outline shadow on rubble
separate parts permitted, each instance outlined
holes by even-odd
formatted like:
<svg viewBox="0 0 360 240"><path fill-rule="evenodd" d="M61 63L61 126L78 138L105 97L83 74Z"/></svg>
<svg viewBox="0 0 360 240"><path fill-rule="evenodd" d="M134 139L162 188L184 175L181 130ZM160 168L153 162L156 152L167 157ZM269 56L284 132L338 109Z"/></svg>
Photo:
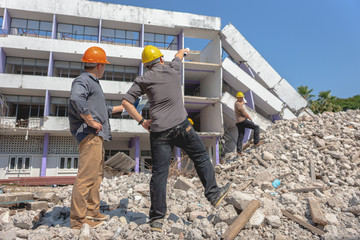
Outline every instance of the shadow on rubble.
<svg viewBox="0 0 360 240"><path fill-rule="evenodd" d="M34 228L36 228L44 225L49 227L53 226L64 227L70 227L70 207L64 207L56 206L50 211L45 212L42 218L34 224Z"/></svg>

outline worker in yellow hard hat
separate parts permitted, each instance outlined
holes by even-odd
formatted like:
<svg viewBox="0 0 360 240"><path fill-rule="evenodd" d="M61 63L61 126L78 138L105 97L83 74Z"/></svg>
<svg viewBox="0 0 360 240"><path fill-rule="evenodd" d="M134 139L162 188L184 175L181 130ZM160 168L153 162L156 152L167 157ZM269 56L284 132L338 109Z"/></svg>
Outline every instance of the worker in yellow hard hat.
<svg viewBox="0 0 360 240"><path fill-rule="evenodd" d="M137 77L123 99L123 105L131 117L148 130L151 124L150 141L152 157L152 176L150 184L150 190L151 206L149 214L150 222L150 226L153 231L162 231L163 225L163 219L165 218L167 209L166 202L166 187L172 150L174 146L181 148L187 153L194 164L197 173L205 189L205 195L212 205L217 207L230 190L230 182L220 189L216 182L213 165L210 160L204 145L187 117L187 112L184 106L181 85L181 74L183 67L182 58L189 53L189 49L182 49L177 52L173 60L169 63L164 64L163 55L159 49L153 46L146 46L143 51L142 56L142 61L149 70L141 76ZM136 110L133 104L142 94L146 94L150 103L150 120L145 120Z"/></svg>
<svg viewBox="0 0 360 240"><path fill-rule="evenodd" d="M85 222L92 228L96 228L102 225L109 217L100 213L100 196L99 191L104 173L104 167L103 142L111 140L109 114L123 111L123 106L106 106L106 100L100 84L99 79L103 76L105 69L105 64L109 64L105 52L102 48L94 46L86 50L81 60L84 62L84 72L79 75L72 83L70 96L69 113L70 132L73 136L79 145L79 154L78 173L73 188L71 201L70 218L70 224L72 229L80 229Z"/></svg>
<svg viewBox="0 0 360 240"><path fill-rule="evenodd" d="M236 125L238 130L237 149L237 156L241 156L245 154L242 152L242 144L244 136L245 130L245 128L253 129L254 131L254 141L255 147L259 146L264 143L262 142L264 141L260 141L260 128L252 119L246 111L244 106L245 102L244 99L244 95L242 92L238 92L236 95L237 100L234 107L235 113L235 117Z"/></svg>

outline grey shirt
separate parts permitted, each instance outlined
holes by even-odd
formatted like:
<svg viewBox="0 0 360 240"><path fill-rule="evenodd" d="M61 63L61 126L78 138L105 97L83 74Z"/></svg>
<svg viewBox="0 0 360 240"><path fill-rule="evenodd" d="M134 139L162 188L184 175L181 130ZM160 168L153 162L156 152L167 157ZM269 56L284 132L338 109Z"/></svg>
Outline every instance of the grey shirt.
<svg viewBox="0 0 360 240"><path fill-rule="evenodd" d="M109 116L113 110L113 106L106 106L106 100L102 89L97 78L88 72L84 72L76 78L72 83L69 107L69 115L70 131L71 133L79 144L88 134L96 134L96 130L86 124L80 114L87 115L85 114L90 114L95 121L102 124L102 130L97 134L107 141L111 140L111 132L109 120Z"/></svg>
<svg viewBox="0 0 360 240"><path fill-rule="evenodd" d="M123 98L133 104L139 96L146 94L149 100L150 105L151 129L152 132L160 132L171 128L183 122L187 118L187 113L184 107L181 86L181 77L182 61L176 57L173 61L168 64L156 64L151 69L141 76L138 76L131 87Z"/></svg>

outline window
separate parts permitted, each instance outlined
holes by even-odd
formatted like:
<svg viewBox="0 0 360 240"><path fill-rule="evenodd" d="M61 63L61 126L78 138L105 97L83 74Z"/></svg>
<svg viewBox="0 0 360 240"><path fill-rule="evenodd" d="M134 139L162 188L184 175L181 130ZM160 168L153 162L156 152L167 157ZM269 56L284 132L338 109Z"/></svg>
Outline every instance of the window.
<svg viewBox="0 0 360 240"><path fill-rule="evenodd" d="M28 120L31 116L32 117L38 118L43 116L44 111L44 107L45 97L26 96L4 95L6 99L6 101L8 105L7 111L4 116L12 117L16 117L17 123L16 123L18 127L27 127L28 125Z"/></svg>
<svg viewBox="0 0 360 240"><path fill-rule="evenodd" d="M129 156L130 152L129 150L105 150L105 158L104 158L106 162L110 157L111 157L118 153L119 151L124 153Z"/></svg>
<svg viewBox="0 0 360 240"><path fill-rule="evenodd" d="M34 37L38 37L51 38L52 32L52 22L24 19L13 18L11 19L11 23L10 34L12 35L29 36Z"/></svg>
<svg viewBox="0 0 360 240"><path fill-rule="evenodd" d="M53 76L58 77L75 78L81 74L83 70L84 63L80 62L60 61L54 61L54 63Z"/></svg>
<svg viewBox="0 0 360 240"><path fill-rule="evenodd" d="M142 111L142 117L145 119L150 119L150 113L149 108L144 108Z"/></svg>
<svg viewBox="0 0 360 240"><path fill-rule="evenodd" d="M50 111L49 115L52 116L68 117L68 112L69 98L53 97L51 97L50 104Z"/></svg>
<svg viewBox="0 0 360 240"><path fill-rule="evenodd" d="M59 23L58 26L57 38L63 40L72 40L76 41L93 42L97 42L98 40L98 28L96 27L87 26L79 25L67 24Z"/></svg>
<svg viewBox="0 0 360 240"><path fill-rule="evenodd" d="M113 65L107 64L105 68L105 71L102 79L105 80L115 81L134 82L135 78L138 76L138 72L139 68L137 67L123 66L117 65Z"/></svg>
<svg viewBox="0 0 360 240"><path fill-rule="evenodd" d="M131 46L139 46L139 32L126 30L122 30L106 28L102 28L101 35L101 42L104 43L111 44L115 44Z"/></svg>
<svg viewBox="0 0 360 240"><path fill-rule="evenodd" d="M31 157L27 156L10 156L9 162L8 166L9 170L30 170L31 166Z"/></svg>
<svg viewBox="0 0 360 240"><path fill-rule="evenodd" d="M17 74L26 75L34 75L47 76L48 68L48 64L49 60L43 59L32 59L28 58L10 57L6 57L5 73Z"/></svg>
<svg viewBox="0 0 360 240"><path fill-rule="evenodd" d="M78 157L61 157L59 163L59 169L64 170L77 170L78 168Z"/></svg>
<svg viewBox="0 0 360 240"><path fill-rule="evenodd" d="M178 48L177 37L179 36L175 35L158 34L154 33L145 33L144 38L144 45L151 45L155 46L159 48L173 50L177 50Z"/></svg>
<svg viewBox="0 0 360 240"><path fill-rule="evenodd" d="M6 36L7 35L6 30L3 30L2 28L3 18L4 17L0 16L0 37Z"/></svg>

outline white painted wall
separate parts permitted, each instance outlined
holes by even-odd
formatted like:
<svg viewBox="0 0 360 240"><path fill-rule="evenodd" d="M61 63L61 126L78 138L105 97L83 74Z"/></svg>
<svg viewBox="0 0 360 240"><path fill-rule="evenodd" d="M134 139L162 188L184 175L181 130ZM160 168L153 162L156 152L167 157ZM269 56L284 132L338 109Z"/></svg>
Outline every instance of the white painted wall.
<svg viewBox="0 0 360 240"><path fill-rule="evenodd" d="M200 111L200 131L203 132L218 132L222 133L223 132L221 104L222 103L218 102L217 103L209 105L205 108Z"/></svg>
<svg viewBox="0 0 360 240"><path fill-rule="evenodd" d="M41 155L31 154L0 154L0 179L7 179L10 177L36 177L40 176L40 172L42 157ZM31 161L30 166L32 167L28 170L9 170L8 167L10 156L26 156L26 157L30 156L31 157Z"/></svg>
<svg viewBox="0 0 360 240"><path fill-rule="evenodd" d="M205 16L186 13L177 12L153 9L114 4L102 3L93 1L77 0L31 0L4 0L0 2L0 7L6 8L46 13L52 13L67 16L75 16L93 19L113 20L116 21L152 25L157 26L176 27L195 28L216 30L220 30L221 26L220 18L216 17Z"/></svg>
<svg viewBox="0 0 360 240"><path fill-rule="evenodd" d="M199 58L200 58L200 62L211 63L221 64L221 43L220 38L218 35L216 38L212 39L212 40L201 52Z"/></svg>
<svg viewBox="0 0 360 240"><path fill-rule="evenodd" d="M222 90L221 88L222 70L223 69L219 68L213 73L211 73L205 78L200 80L200 96L205 97L211 97L216 98L221 96L221 92Z"/></svg>

